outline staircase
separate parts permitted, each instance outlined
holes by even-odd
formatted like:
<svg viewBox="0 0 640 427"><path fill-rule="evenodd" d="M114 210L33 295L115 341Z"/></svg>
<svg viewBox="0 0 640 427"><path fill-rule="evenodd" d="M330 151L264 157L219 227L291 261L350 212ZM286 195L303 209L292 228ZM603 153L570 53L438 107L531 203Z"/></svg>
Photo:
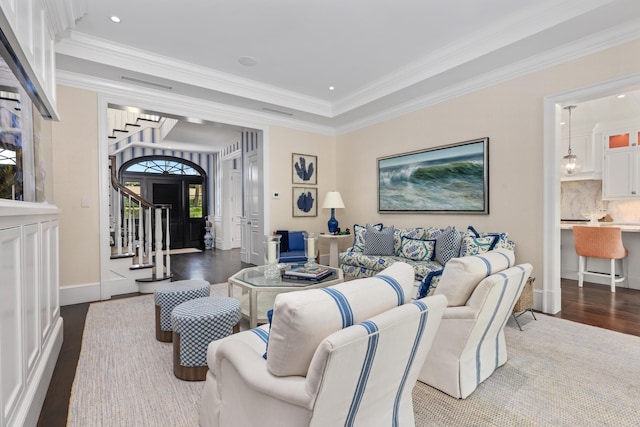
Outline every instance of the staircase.
<svg viewBox="0 0 640 427"><path fill-rule="evenodd" d="M109 154L114 155L134 145L151 147L155 144L163 140L179 120L153 115L137 113L109 108L107 115L108 130L110 128L109 143Z"/></svg>
<svg viewBox="0 0 640 427"><path fill-rule="evenodd" d="M110 276L108 290L102 298L109 298L113 295L133 292L152 293L158 284L171 281L171 267L169 221L170 205L154 205L118 182L117 175L116 154L134 145L139 146L152 145L162 140L177 121L157 116L127 112L109 108L108 113L108 123L111 133L109 137L110 183L110 237L111 255L109 263Z"/></svg>

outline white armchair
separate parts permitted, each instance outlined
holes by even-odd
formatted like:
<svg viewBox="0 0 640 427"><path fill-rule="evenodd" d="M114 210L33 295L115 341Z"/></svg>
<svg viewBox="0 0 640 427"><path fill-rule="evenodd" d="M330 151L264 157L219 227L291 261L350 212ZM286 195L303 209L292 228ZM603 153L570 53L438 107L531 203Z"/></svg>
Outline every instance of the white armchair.
<svg viewBox="0 0 640 427"><path fill-rule="evenodd" d="M444 296L426 298L409 303L413 284L413 268L398 262L374 277L347 282L329 288L281 294L276 299L272 324L236 334L211 344L208 351L209 372L201 400L200 423L204 427L331 426L335 425L370 426L414 426L414 419L411 393L439 325L447 301ZM267 359L262 358L268 340Z"/></svg>
<svg viewBox="0 0 640 427"><path fill-rule="evenodd" d="M499 367L507 362L507 352L504 334L504 327L518 298L522 291L532 270L530 263L513 266L515 259L511 251L501 249L479 256L464 257L452 259L446 265L439 284L434 293L447 296L449 302L430 351L419 375L418 380L457 398L466 398Z"/></svg>

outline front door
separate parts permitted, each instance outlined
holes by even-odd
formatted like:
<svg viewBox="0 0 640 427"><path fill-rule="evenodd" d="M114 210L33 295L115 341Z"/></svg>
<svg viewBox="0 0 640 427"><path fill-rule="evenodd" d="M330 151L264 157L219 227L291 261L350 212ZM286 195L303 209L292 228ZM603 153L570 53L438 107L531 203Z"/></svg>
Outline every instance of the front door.
<svg viewBox="0 0 640 427"><path fill-rule="evenodd" d="M169 230L171 238L170 243L170 247L176 249L184 248L184 227L181 225L184 224L184 202L185 198L182 194L181 187L181 183L152 183L153 204L157 204L170 205L171 207L169 214ZM163 223L163 233L167 225Z"/></svg>

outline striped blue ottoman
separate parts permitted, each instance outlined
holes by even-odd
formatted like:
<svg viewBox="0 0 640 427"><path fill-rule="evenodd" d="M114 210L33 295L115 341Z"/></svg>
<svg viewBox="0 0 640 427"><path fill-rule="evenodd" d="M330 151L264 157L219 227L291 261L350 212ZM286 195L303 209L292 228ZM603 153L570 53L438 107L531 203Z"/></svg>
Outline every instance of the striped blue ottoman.
<svg viewBox="0 0 640 427"><path fill-rule="evenodd" d="M182 303L196 298L207 297L210 295L210 285L208 281L195 279L197 280L186 280L171 282L164 285L158 286L154 292L156 328L156 340L163 342L172 342L171 314L172 310L178 305Z"/></svg>
<svg viewBox="0 0 640 427"><path fill-rule="evenodd" d="M210 342L220 339L239 331L238 323L241 317L241 305L239 300L227 297L206 297L187 301L175 307L171 315L171 320L173 332L173 359L174 375L181 379L189 381L201 381L205 379L208 368L206 358L207 348Z"/></svg>

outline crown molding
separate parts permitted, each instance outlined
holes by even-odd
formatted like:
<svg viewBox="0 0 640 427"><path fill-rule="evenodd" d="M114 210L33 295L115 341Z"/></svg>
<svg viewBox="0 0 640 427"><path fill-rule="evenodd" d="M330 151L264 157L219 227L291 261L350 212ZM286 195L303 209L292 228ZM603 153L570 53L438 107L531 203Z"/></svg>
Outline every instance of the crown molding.
<svg viewBox="0 0 640 427"><path fill-rule="evenodd" d="M56 53L155 76L166 79L260 101L326 117L331 117L332 111L331 104L327 101L312 97L302 95L296 92L284 90L277 87L213 70L168 57L155 54L81 33L70 29L63 37L59 37L56 47Z"/></svg>
<svg viewBox="0 0 640 427"><path fill-rule="evenodd" d="M333 108L334 116L345 113L422 81L511 44L514 40L518 41L542 31L576 16L590 11L611 2L613 0L567 0L560 2L554 0L532 14L529 10L511 16L500 24L468 36L461 42L444 47L423 58L393 72L365 86L335 102Z"/></svg>
<svg viewBox="0 0 640 427"><path fill-rule="evenodd" d="M280 126L330 136L336 136L334 127L323 126L295 119L273 115L204 100L131 85L125 83L102 79L82 74L69 72L64 70L57 70L57 84L93 91L115 98L129 106L151 110L169 114L176 114L208 121L217 122L250 128L263 129L270 126Z"/></svg>
<svg viewBox="0 0 640 427"><path fill-rule="evenodd" d="M495 70L446 88L395 106L378 113L336 128L336 134L341 135L400 116L461 96L538 71L608 49L629 42L640 39L640 19L625 25L616 27L608 31L597 33L574 42L526 59Z"/></svg>
<svg viewBox="0 0 640 427"><path fill-rule="evenodd" d="M88 0L42 0L42 4L46 12L45 15L47 18L52 38L57 34L62 32L69 28L75 28L76 21L87 13L88 7Z"/></svg>

